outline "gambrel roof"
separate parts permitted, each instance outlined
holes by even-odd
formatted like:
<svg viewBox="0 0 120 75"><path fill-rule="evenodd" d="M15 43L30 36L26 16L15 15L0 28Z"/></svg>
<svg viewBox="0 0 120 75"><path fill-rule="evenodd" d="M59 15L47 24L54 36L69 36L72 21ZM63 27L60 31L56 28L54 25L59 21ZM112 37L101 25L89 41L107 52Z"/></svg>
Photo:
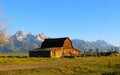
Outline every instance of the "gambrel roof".
<svg viewBox="0 0 120 75"><path fill-rule="evenodd" d="M51 47L63 47L64 44L64 42L66 39L69 39L68 37L65 37L65 38L54 38L54 39L53 38L45 39L44 42L42 43L41 48L51 48ZM71 41L70 42L71 42ZM72 44L72 43L71 43Z"/></svg>

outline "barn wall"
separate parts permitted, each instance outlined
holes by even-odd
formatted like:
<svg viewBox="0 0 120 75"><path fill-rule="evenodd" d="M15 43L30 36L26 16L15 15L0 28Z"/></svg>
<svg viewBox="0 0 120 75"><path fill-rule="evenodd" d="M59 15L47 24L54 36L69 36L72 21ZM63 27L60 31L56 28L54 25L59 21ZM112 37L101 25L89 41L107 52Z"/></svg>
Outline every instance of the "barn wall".
<svg viewBox="0 0 120 75"><path fill-rule="evenodd" d="M50 57L50 51L29 51L29 57Z"/></svg>
<svg viewBox="0 0 120 75"><path fill-rule="evenodd" d="M64 48L63 53L64 51L63 56L79 56L80 52L79 50L72 48Z"/></svg>
<svg viewBox="0 0 120 75"><path fill-rule="evenodd" d="M56 50L51 50L51 57L55 57L56 55Z"/></svg>
<svg viewBox="0 0 120 75"><path fill-rule="evenodd" d="M63 56L71 56L71 52L72 48L64 48L63 52Z"/></svg>
<svg viewBox="0 0 120 75"><path fill-rule="evenodd" d="M72 54L75 56L79 56L80 53L81 52L73 48L72 50Z"/></svg>
<svg viewBox="0 0 120 75"><path fill-rule="evenodd" d="M72 44L70 40L68 39L67 38L64 42L63 47L66 48L72 48Z"/></svg>
<svg viewBox="0 0 120 75"><path fill-rule="evenodd" d="M60 47L62 48L57 48L53 50L51 50L51 57L62 57L62 49L64 48Z"/></svg>

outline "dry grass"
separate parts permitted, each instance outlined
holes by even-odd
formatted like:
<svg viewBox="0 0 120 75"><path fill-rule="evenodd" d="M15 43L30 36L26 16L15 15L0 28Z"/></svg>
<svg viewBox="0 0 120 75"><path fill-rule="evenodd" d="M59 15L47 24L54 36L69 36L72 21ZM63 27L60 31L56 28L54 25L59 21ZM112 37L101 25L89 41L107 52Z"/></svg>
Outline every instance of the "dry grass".
<svg viewBox="0 0 120 75"><path fill-rule="evenodd" d="M120 75L120 57L81 57L79 58L0 58L0 75ZM4 66L4 70L3 68Z"/></svg>

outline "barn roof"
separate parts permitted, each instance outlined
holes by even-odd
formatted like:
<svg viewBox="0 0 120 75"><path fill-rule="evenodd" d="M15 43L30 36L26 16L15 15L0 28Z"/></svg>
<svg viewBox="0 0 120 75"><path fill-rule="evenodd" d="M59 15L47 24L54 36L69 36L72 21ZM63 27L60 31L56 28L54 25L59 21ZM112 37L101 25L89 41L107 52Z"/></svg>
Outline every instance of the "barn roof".
<svg viewBox="0 0 120 75"><path fill-rule="evenodd" d="M64 43L65 40L70 38L66 37L64 38L55 38L45 39L41 46L41 48L45 48L56 47L62 47Z"/></svg>

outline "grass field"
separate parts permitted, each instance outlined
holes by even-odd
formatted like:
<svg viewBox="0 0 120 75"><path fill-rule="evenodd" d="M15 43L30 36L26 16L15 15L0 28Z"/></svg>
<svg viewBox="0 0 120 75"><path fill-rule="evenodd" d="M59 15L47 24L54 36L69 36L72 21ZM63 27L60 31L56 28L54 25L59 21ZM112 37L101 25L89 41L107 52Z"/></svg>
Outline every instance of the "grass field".
<svg viewBox="0 0 120 75"><path fill-rule="evenodd" d="M87 57L71 58L0 58L0 75L120 75L120 57L118 56L114 57L110 56L108 57Z"/></svg>

